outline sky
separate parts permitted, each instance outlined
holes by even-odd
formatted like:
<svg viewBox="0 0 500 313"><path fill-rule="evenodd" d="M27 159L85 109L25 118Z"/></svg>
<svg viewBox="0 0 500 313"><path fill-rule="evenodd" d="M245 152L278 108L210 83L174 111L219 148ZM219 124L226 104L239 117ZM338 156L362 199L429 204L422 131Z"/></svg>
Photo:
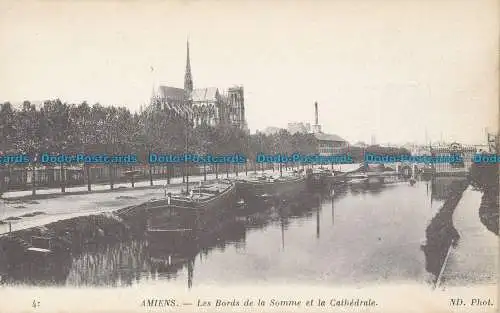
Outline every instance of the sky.
<svg viewBox="0 0 500 313"><path fill-rule="evenodd" d="M425 142L425 139L480 143L485 142L485 128L496 131L498 123L498 93L499 3L493 0L435 0L277 1L210 0L198 1L32 1L0 0L0 101L43 100L57 98L67 102L82 102L126 106L135 111L147 102L155 85L182 87L186 60L186 41L189 36L194 88L244 86L247 123L252 131L270 126L286 127L288 122L314 122L314 101L319 103L319 121L324 132L337 134L351 142L362 141L369 143L373 135L378 142Z"/></svg>

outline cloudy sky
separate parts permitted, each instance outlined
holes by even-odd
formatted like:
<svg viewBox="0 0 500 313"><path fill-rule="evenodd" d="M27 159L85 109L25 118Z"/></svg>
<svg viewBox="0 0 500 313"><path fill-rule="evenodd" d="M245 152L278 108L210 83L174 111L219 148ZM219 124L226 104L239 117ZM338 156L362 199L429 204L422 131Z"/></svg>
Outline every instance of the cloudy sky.
<svg viewBox="0 0 500 313"><path fill-rule="evenodd" d="M186 37L190 38L192 71L195 87L244 85L248 125L253 130L272 126L285 127L289 121L313 122L313 103L318 100L323 131L337 134L353 142L360 140L368 142L373 134L379 142L424 141L426 131L429 138L473 142L483 142L485 127L494 128L498 122L498 55L499 39L498 6L495 0L455 1L438 0L274 1L120 1L83 1L77 2L0 0L0 101L41 100L58 97L64 101L124 105L135 111L149 99L153 85L164 84L182 87L186 57Z"/></svg>

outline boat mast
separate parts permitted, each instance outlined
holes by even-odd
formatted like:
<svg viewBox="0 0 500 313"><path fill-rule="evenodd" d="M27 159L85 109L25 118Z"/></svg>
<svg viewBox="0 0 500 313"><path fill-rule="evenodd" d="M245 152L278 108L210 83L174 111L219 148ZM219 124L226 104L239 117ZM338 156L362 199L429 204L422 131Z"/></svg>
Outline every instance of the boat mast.
<svg viewBox="0 0 500 313"><path fill-rule="evenodd" d="M185 142L185 150L186 156L188 153L188 136L190 123L189 118L190 99L193 89L193 82L190 63L189 38L188 36L187 41L187 50L186 67L184 81L184 104L183 102L184 107L186 127ZM186 193L189 193L189 167L185 159L185 166L186 188Z"/></svg>
<svg viewBox="0 0 500 313"><path fill-rule="evenodd" d="M188 143L189 123L189 116L187 112L186 113L186 120L185 127L186 125L185 142L185 155L187 156L189 149ZM186 160L185 161L184 165L185 167L186 187L186 194L190 193L189 192L189 167Z"/></svg>

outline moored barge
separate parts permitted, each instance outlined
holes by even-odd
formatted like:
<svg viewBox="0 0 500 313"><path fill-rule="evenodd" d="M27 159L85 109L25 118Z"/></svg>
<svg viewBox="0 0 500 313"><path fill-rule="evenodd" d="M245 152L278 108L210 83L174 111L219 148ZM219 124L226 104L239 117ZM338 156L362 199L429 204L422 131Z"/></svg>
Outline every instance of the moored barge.
<svg viewBox="0 0 500 313"><path fill-rule="evenodd" d="M245 202L252 204L257 204L262 201L266 202L278 199L284 199L301 193L306 190L306 176L296 173L280 177L276 177L264 175L251 177L245 179L235 180L239 196L243 198Z"/></svg>
<svg viewBox="0 0 500 313"><path fill-rule="evenodd" d="M197 241L203 238L202 234L216 232L225 225L228 219L231 219L231 215L236 199L236 185L232 182L227 180L207 185L201 185L192 189L189 195L183 194L169 194L163 199L150 201L147 206L148 213L147 232L150 242L160 247L169 255L175 258L175 254L189 246L187 242ZM187 250L182 253L186 254Z"/></svg>

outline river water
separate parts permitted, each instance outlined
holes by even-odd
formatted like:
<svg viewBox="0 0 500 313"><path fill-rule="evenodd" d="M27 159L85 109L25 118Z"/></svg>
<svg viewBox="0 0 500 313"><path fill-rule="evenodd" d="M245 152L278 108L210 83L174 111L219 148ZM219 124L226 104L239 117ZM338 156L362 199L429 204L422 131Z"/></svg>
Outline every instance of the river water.
<svg viewBox="0 0 500 313"><path fill-rule="evenodd" d="M241 222L227 234L222 234L210 245L204 247L182 260L168 266L168 258L145 240L133 240L106 246L100 246L43 269L33 269L12 275L18 283L79 286L128 286L154 284L169 287L193 288L197 286L210 284L224 286L266 283L290 283L364 286L371 283L386 282L408 282L430 284L430 275L426 270L426 259L421 247L426 237L425 230L430 221L442 205L446 197L448 180L433 182L419 181L412 187L406 182L399 182L374 188L350 187L336 191L334 195L313 195L307 206L297 205L286 214L280 214L279 210L272 208L264 216L251 221Z"/></svg>

